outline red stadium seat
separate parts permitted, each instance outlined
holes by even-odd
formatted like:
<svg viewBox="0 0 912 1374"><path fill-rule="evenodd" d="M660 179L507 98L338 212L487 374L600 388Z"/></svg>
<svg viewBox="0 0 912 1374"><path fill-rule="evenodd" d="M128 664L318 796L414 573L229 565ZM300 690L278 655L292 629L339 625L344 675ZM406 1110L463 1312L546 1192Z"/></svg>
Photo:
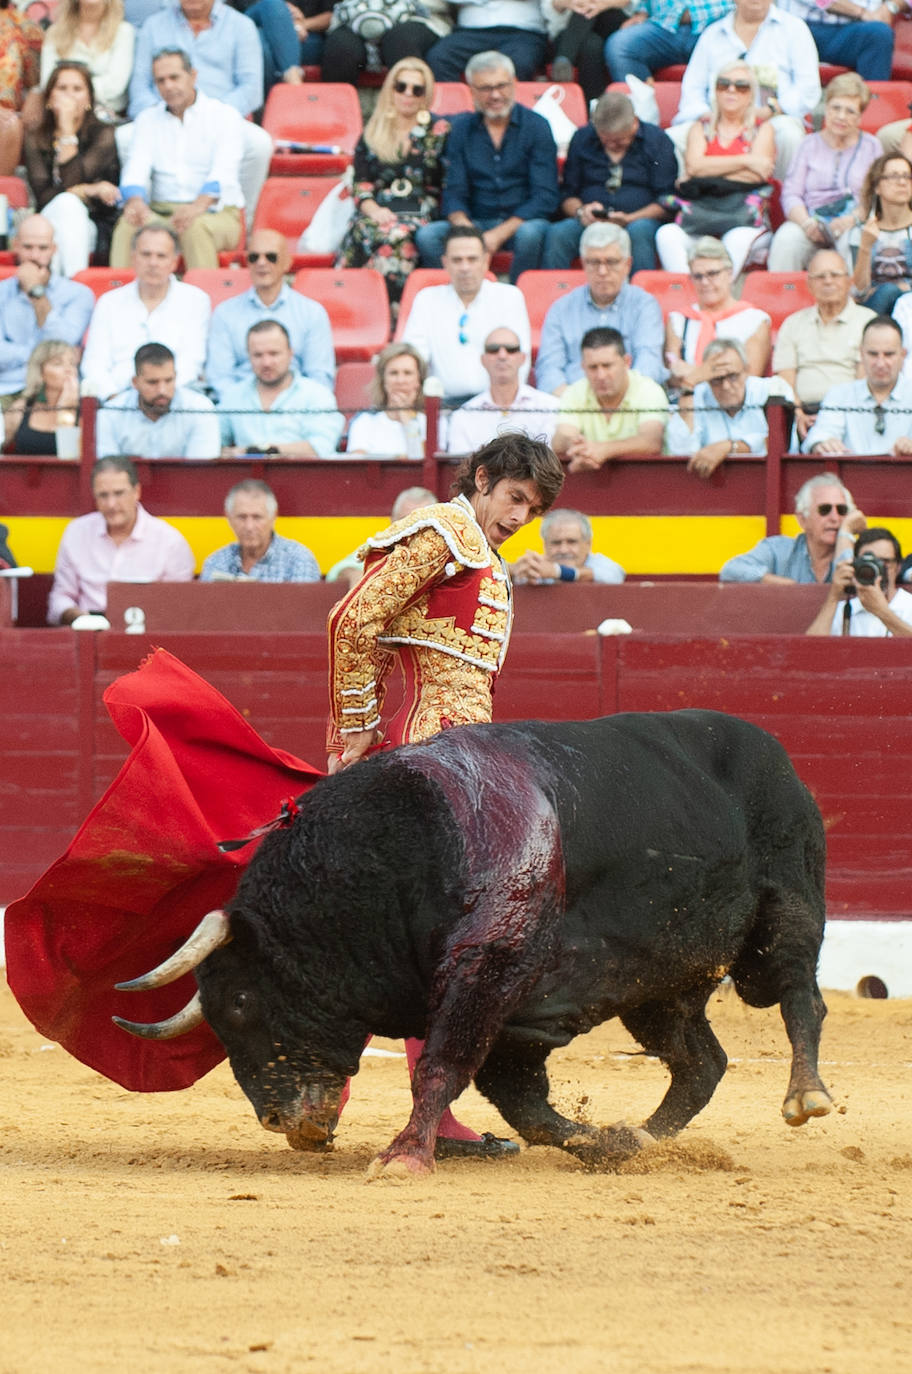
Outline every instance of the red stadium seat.
<svg viewBox="0 0 912 1374"><path fill-rule="evenodd" d="M577 83L556 83L529 81L516 81L516 98L519 103L531 108L540 97L554 84L560 85L565 93L562 108L570 120L580 128L588 122L588 107L581 88Z"/></svg>
<svg viewBox="0 0 912 1374"><path fill-rule="evenodd" d="M11 209L25 209L29 203L29 196L27 184L22 178L12 175L0 176L0 194L5 195Z"/></svg>
<svg viewBox="0 0 912 1374"><path fill-rule="evenodd" d="M544 318L552 304L562 296L586 282L584 271L535 270L523 272L519 277L517 284L525 299L530 322L533 357L537 354Z"/></svg>
<svg viewBox="0 0 912 1374"><path fill-rule="evenodd" d="M894 80L912 80L912 19L907 10L903 10L894 28L894 51L891 75Z"/></svg>
<svg viewBox="0 0 912 1374"><path fill-rule="evenodd" d="M337 370L334 390L338 407L348 420L354 413L370 407L369 388L374 377L374 364L367 361L341 363Z"/></svg>
<svg viewBox="0 0 912 1374"><path fill-rule="evenodd" d="M336 179L329 177L303 177L270 177L264 184L257 206L254 222L254 231L267 228L283 233L288 240L295 266L331 266L334 259L332 254L302 256L295 253L296 245L302 231L310 222L320 202L338 184Z"/></svg>
<svg viewBox="0 0 912 1374"><path fill-rule="evenodd" d="M72 280L88 285L97 299L107 292L121 287L134 280L136 273L132 268L91 267L74 273Z"/></svg>
<svg viewBox="0 0 912 1374"><path fill-rule="evenodd" d="M871 91L872 97L862 116L861 129L876 134L884 125L900 120L909 119L912 102L912 80L895 80L887 82L870 81L866 83Z"/></svg>
<svg viewBox="0 0 912 1374"><path fill-rule="evenodd" d="M431 108L433 115L447 116L474 110L474 104L471 92L465 82L437 82L434 99Z"/></svg>
<svg viewBox="0 0 912 1374"><path fill-rule="evenodd" d="M658 82L682 82L686 67L681 64L675 64L665 68L657 69L653 74L654 80Z"/></svg>
<svg viewBox="0 0 912 1374"><path fill-rule="evenodd" d="M755 271L745 276L741 300L765 311L771 317L773 333L777 332L782 323L787 316L814 303L806 278L804 273L786 273Z"/></svg>
<svg viewBox="0 0 912 1374"><path fill-rule="evenodd" d="M670 127L680 105L681 81L656 81L653 86L659 111L659 124L664 130ZM615 82L610 85L608 89L629 94L629 88L625 82Z"/></svg>
<svg viewBox="0 0 912 1374"><path fill-rule="evenodd" d="M250 287L250 274L246 267L232 266L227 268L209 269L202 268L190 269L185 272L182 279L184 283L193 285L205 291L214 307L225 300L241 293Z"/></svg>
<svg viewBox="0 0 912 1374"><path fill-rule="evenodd" d="M388 296L383 277L373 269L338 269L304 268L296 273L293 282L294 289L323 305L329 314L337 362L369 361L388 343L390 331L390 316Z"/></svg>
<svg viewBox="0 0 912 1374"><path fill-rule="evenodd" d="M5 279L15 274L17 270L17 265L12 263L0 265L0 280Z"/></svg>
<svg viewBox="0 0 912 1374"><path fill-rule="evenodd" d="M320 83L293 84L279 83L269 91L261 125L274 139L277 146L269 168L273 175L309 174L318 175L341 172L351 163L354 148L362 131L362 117L357 91L346 83Z"/></svg>
<svg viewBox="0 0 912 1374"><path fill-rule="evenodd" d="M637 272L632 279L633 283L645 290L658 301L666 321L671 311L686 303L692 302L694 298L693 286L688 274L667 272L659 270Z"/></svg>

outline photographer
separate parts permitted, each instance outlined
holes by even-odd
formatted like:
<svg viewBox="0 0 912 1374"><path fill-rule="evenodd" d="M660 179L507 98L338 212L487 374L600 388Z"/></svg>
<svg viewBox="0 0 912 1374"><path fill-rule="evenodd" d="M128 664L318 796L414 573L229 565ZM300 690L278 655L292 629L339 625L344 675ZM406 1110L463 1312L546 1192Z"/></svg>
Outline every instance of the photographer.
<svg viewBox="0 0 912 1374"><path fill-rule="evenodd" d="M896 587L897 572L902 559L901 547L895 536L887 528L875 527L862 531L855 544L852 558L836 563L826 599L806 632L810 635L846 635L866 637L912 637L912 594Z"/></svg>

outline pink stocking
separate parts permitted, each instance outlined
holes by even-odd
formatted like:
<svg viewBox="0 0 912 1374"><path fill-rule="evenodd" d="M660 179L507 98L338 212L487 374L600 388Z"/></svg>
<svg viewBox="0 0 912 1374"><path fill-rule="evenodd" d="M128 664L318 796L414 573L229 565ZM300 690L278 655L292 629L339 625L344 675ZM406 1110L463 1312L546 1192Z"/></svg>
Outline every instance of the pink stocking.
<svg viewBox="0 0 912 1374"><path fill-rule="evenodd" d="M474 1140L479 1140L480 1136L474 1131L458 1122L448 1107L444 1112L441 1118L438 1130L438 1136L451 1139ZM413 1077L415 1066L424 1048L424 1042L416 1039L407 1039L405 1043L406 1055L409 1068L410 1077Z"/></svg>

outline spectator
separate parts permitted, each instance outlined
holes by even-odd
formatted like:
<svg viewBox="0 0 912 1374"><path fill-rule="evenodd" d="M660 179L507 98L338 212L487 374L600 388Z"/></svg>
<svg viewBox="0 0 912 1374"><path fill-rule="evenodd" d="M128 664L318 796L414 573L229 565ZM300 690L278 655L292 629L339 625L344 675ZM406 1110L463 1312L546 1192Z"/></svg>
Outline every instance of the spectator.
<svg viewBox="0 0 912 1374"><path fill-rule="evenodd" d="M549 0L542 0L542 8L553 44L553 56L550 69L551 81L564 83L576 80L582 89L588 108L603 94L609 81L604 55L605 40L625 23L626 15L616 0Z"/></svg>
<svg viewBox="0 0 912 1374"><path fill-rule="evenodd" d="M512 329L504 326L492 331L485 340L482 364L490 379L488 388L455 412L450 419L447 447L448 453L464 455L473 452L504 432L517 431L550 444L554 433L558 403L555 397L520 382L520 373L528 361L518 336Z"/></svg>
<svg viewBox="0 0 912 1374"><path fill-rule="evenodd" d="M912 455L912 382L901 375L906 356L900 327L890 316L879 315L869 320L863 329L861 343L862 378L838 384L825 393L816 419L803 444L803 451L828 456L850 454L881 454Z"/></svg>
<svg viewBox="0 0 912 1374"><path fill-rule="evenodd" d="M912 163L903 154L883 155L869 166L861 194L859 222L849 233L849 245L853 267L853 282L857 299L878 314L890 314L899 299L912 285Z"/></svg>
<svg viewBox="0 0 912 1374"><path fill-rule="evenodd" d="M137 275L132 282L103 294L96 303L88 332L82 366L83 391L106 399L131 385L136 350L143 342L165 343L175 354L178 386L191 385L202 377L211 304L206 293L194 286L177 281L173 275L178 263L178 241L173 230L159 223L142 227L133 234L131 264Z"/></svg>
<svg viewBox="0 0 912 1374"><path fill-rule="evenodd" d="M565 218L548 228L542 265L546 269L568 269L576 258L583 229L598 221L609 221L626 229L630 237L633 272L656 268L655 243L656 231L667 215L659 200L673 191L677 170L676 150L665 132L654 125L642 123L636 118L631 100L621 92L607 91L598 102L589 123L572 137L563 174L561 210Z"/></svg>
<svg viewBox="0 0 912 1374"><path fill-rule="evenodd" d="M680 206L675 223L662 225L656 235L656 248L664 271L685 271L690 249L698 236L712 236L721 239L733 263L733 276L738 277L748 260L768 244L769 220L766 198L775 157L775 143L771 125L759 123L757 105L758 88L756 73L747 63L739 60L724 64L715 75L711 115L694 121L688 129L685 152L686 178L677 185Z"/></svg>
<svg viewBox="0 0 912 1374"><path fill-rule="evenodd" d="M192 581L195 564L193 553L184 537L166 521L151 516L141 504L141 488L136 470L130 458L109 456L99 459L92 468L91 482L96 511L71 521L64 531L57 555L47 617L49 625L69 625L84 613L105 614L108 582Z"/></svg>
<svg viewBox="0 0 912 1374"><path fill-rule="evenodd" d="M592 526L588 518L581 512L569 509L553 509L543 517L540 530L544 548L543 555L529 549L510 567L514 583L548 585L558 581L609 584L621 584L625 579L625 571L619 564L602 554L592 552Z"/></svg>
<svg viewBox="0 0 912 1374"><path fill-rule="evenodd" d="M337 266L346 267L370 266L383 274L392 305L398 306L407 276L417 264L416 231L433 219L440 206L444 147L449 127L444 121L433 122L430 111L434 96L434 79L426 64L414 58L398 62L386 76L373 112L356 147L354 157L354 194L356 213L343 241Z"/></svg>
<svg viewBox="0 0 912 1374"><path fill-rule="evenodd" d="M265 130L247 118L264 105L263 54L254 23L222 0L182 0L177 4L166 4L147 18L138 33L134 70L130 85L129 114L134 120L142 110L154 105L159 100L152 73L152 58L162 50L186 52L197 75L199 88L206 96L231 104L243 118L241 128L241 157L239 177L249 224L252 219L273 151L272 139Z"/></svg>
<svg viewBox="0 0 912 1374"><path fill-rule="evenodd" d="M666 357L673 384L684 393L691 393L698 384L708 380L711 371L704 361L705 349L712 340L720 337L737 340L744 346L749 373L757 377L764 374L769 360L771 321L766 312L735 299L732 293L734 273L731 257L722 243L713 237L702 237L691 247L688 257L688 267L694 287L694 302L670 311L666 328Z"/></svg>
<svg viewBox="0 0 912 1374"><path fill-rule="evenodd" d="M666 377L662 361L664 329L661 309L657 301L644 290L627 282L632 262L629 232L617 225L597 223L584 229L579 247L587 282L557 299L545 315L536 363L536 378L539 388L558 395L584 375L578 347L585 332L597 327L614 327L623 335L624 351L632 356L634 371L658 382Z"/></svg>
<svg viewBox="0 0 912 1374"><path fill-rule="evenodd" d="M477 112L454 115L448 140L442 206L443 219L420 227L415 237L424 266L438 266L451 224L482 229L487 252L509 251L514 253L509 278L514 283L522 271L540 268L548 222L559 206L556 144L545 118L515 101L515 71L512 61L501 52L481 52L467 65L466 74ZM506 0L531 7L536 0ZM503 0L494 0L485 7L486 12Z"/></svg>
<svg viewBox="0 0 912 1374"><path fill-rule="evenodd" d="M784 320L778 332L773 357L773 371L789 384L796 396L795 424L799 442L806 438L825 393L836 384L850 383L861 375L861 340L864 327L875 316L868 308L860 306L851 299L849 275L842 257L833 249L816 251L809 264L807 281L816 304L793 313Z"/></svg>
<svg viewBox="0 0 912 1374"><path fill-rule="evenodd" d="M389 456L399 458L423 458L426 433L423 387L427 372L423 358L411 344L392 342L376 358L370 398L375 410L361 412L352 419L348 433L346 451L349 455Z"/></svg>
<svg viewBox="0 0 912 1374"><path fill-rule="evenodd" d="M852 0L850 5L842 0L842 9L832 0L822 4L815 0L779 0L782 9L804 21L813 36L820 62L850 68L866 80L890 81L894 45L893 22L906 6L893 0Z"/></svg>
<svg viewBox="0 0 912 1374"><path fill-rule="evenodd" d="M837 562L827 594L817 614L806 631L808 635L847 635L861 637L912 637L912 593L897 587L897 575L902 559L901 545L895 535L885 527L873 527L862 531L854 545L850 557ZM868 584L859 580L853 563L857 559L871 563L874 580Z"/></svg>
<svg viewBox="0 0 912 1374"><path fill-rule="evenodd" d="M729 12L731 0L696 0L695 4L686 0L645 0L632 19L608 39L605 48L605 55L612 81L624 82L630 73L644 81L649 81L655 72L667 66L687 64L700 35L708 25Z"/></svg>
<svg viewBox="0 0 912 1374"><path fill-rule="evenodd" d="M859 129L861 117L871 98L871 92L858 76L850 72L834 78L826 88L823 128L802 141L786 176L782 194L782 208L788 218L776 231L769 251L768 270L796 272L806 267L816 248L837 247L848 259L847 234L855 224L865 173L882 152L878 138Z"/></svg>
<svg viewBox="0 0 912 1374"><path fill-rule="evenodd" d="M266 318L248 329L247 342L252 376L226 388L221 399L223 455L237 456L245 452L281 454L292 457L328 456L335 451L344 426L343 416L336 410L333 393L320 384L300 375L294 365L294 357L288 333L282 324Z"/></svg>
<svg viewBox="0 0 912 1374"><path fill-rule="evenodd" d="M297 369L304 376L331 390L335 379L335 358L329 317L324 307L287 284L286 277L291 267L291 259L285 235L270 229L259 229L250 234L246 253L251 279L251 288L218 304L212 314L206 365L206 380L218 397L229 384L248 379L252 376L247 346L247 335L251 325L265 319L274 319L284 327L290 339Z"/></svg>
<svg viewBox="0 0 912 1374"><path fill-rule="evenodd" d="M128 265L131 239L136 229L150 223L165 223L176 232L186 268L217 268L219 251L235 248L240 240L243 199L239 178L242 118L230 104L209 98L196 88L196 74L186 53L178 51L156 53L152 73L163 103L143 110L136 120L129 156L122 175L123 212L114 231L111 250L111 266Z"/></svg>
<svg viewBox="0 0 912 1374"><path fill-rule="evenodd" d="M45 34L40 57L40 84L45 89L56 65L62 61L78 62L84 65L92 84L95 115L106 122L118 122L125 116L129 83L132 71L136 36L133 26L125 20L122 0L60 0L54 21Z"/></svg>
<svg viewBox="0 0 912 1374"><path fill-rule="evenodd" d="M429 374L440 380L449 406L459 406L486 387L487 376L480 362L485 337L506 319L517 332L526 355L531 354L531 333L524 298L516 286L485 280L491 257L480 231L471 225L453 225L447 233L442 262L449 278L448 284L423 288L416 293L403 333L403 339L415 347L427 363Z"/></svg>
<svg viewBox="0 0 912 1374"><path fill-rule="evenodd" d="M768 0L734 0L734 10L705 28L694 49L683 77L680 106L673 125L680 128L679 138L686 133L686 126L711 110L711 86L717 72L730 61L747 61L759 78L758 120L772 122L777 150L775 177L783 179L804 135L803 119L813 111L820 99L819 63L813 38L803 21L779 9Z"/></svg>
<svg viewBox="0 0 912 1374"><path fill-rule="evenodd" d="M400 492L393 504L390 516L390 523L395 523L414 511L429 505L437 504L437 498L433 492L424 487L409 487ZM345 588L350 589L359 581L363 573L363 562L355 551L338 561L326 574L325 582L341 582Z"/></svg>
<svg viewBox="0 0 912 1374"><path fill-rule="evenodd" d="M212 459L219 456L221 446L219 421L211 401L190 388L177 386L174 353L162 344L150 343L141 346L135 353L132 387L113 397L97 414L96 451L102 455L121 453L148 459L179 457L190 459Z"/></svg>
<svg viewBox="0 0 912 1374"><path fill-rule="evenodd" d="M23 133L22 122L19 115L29 91L38 81L39 55L43 37L42 29L18 10L14 0L0 0L0 175L12 175L20 161Z"/></svg>
<svg viewBox="0 0 912 1374"><path fill-rule="evenodd" d="M263 480L247 479L230 488L225 500L225 515L237 541L215 551L205 559L200 575L200 581L251 580L273 583L286 582L320 582L320 569L312 552L297 541L283 537L275 532L278 504L272 489Z"/></svg>
<svg viewBox="0 0 912 1374"><path fill-rule="evenodd" d="M57 455L57 429L74 428L78 419L79 395L78 363L79 349L70 344L48 340L37 345L28 361L24 391L7 409L4 416L6 440L10 451L22 455Z"/></svg>
<svg viewBox="0 0 912 1374"><path fill-rule="evenodd" d="M37 343L56 339L75 346L80 344L92 314L94 296L87 286L50 273L50 268L56 249L52 224L41 215L29 215L19 223L11 245L17 264L16 272L0 282L0 398L10 398L22 391L25 381L27 362Z"/></svg>
<svg viewBox="0 0 912 1374"><path fill-rule="evenodd" d="M333 0L299 0L286 4L284 0L236 0L232 7L247 15L257 27L264 58L264 90L266 94L276 83L302 84L304 65L320 65L326 32L332 19Z"/></svg>
<svg viewBox="0 0 912 1374"><path fill-rule="evenodd" d="M325 71L332 74L331 79L356 85L365 66L373 70L391 69L398 63L407 59L423 58L429 48L452 30L451 9L444 0L368 0L335 0L323 57ZM362 26L365 15L384 8L390 26L368 39Z"/></svg>
<svg viewBox="0 0 912 1374"><path fill-rule="evenodd" d="M470 69L472 57L495 50L509 59L520 80L532 80L544 63L547 45L546 26L538 0L453 0L458 11L456 30L439 40L423 54L438 81L461 81L464 71L471 82Z"/></svg>
<svg viewBox="0 0 912 1374"><path fill-rule="evenodd" d="M585 332L581 344L583 378L567 387L561 398L560 417L553 441L554 453L568 458L570 473L595 470L619 456L651 456L661 453L669 403L662 388L653 380L631 369L631 359L620 331L609 327L598 327Z"/></svg>
<svg viewBox="0 0 912 1374"><path fill-rule="evenodd" d="M687 469L703 478L709 477L727 457L739 454L766 454L768 438L768 425L764 406L773 395L793 400L791 389L777 377L766 378L749 375L746 351L738 341L719 337L708 344L702 356L710 377L696 387L693 400L693 429L688 447L680 446L691 454ZM669 442L675 449L679 445L670 438Z"/></svg>
<svg viewBox="0 0 912 1374"><path fill-rule="evenodd" d="M840 558L850 553L856 533L867 525L863 513L856 508L850 493L834 473L824 472L808 479L797 492L795 500L796 517L802 532L796 537L778 535L765 537L749 552L731 558L722 567L718 578L723 582L782 584L831 582L837 546Z"/></svg>
<svg viewBox="0 0 912 1374"><path fill-rule="evenodd" d="M42 101L40 125L26 134L24 152L28 183L37 208L53 227L57 245L56 266L67 278L88 267L93 252L98 263L107 263L113 227L118 215L120 166L113 127L98 120L94 111L95 98L91 78L86 68L73 61L63 61L51 72Z"/></svg>

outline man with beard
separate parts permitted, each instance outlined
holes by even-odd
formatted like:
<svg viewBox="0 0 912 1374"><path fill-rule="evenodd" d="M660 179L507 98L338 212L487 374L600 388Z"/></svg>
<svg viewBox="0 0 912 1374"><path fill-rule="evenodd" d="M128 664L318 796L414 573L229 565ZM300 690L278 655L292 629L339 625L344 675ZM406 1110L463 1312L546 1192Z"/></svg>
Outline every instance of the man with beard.
<svg viewBox="0 0 912 1374"><path fill-rule="evenodd" d="M177 386L174 354L164 344L150 343L139 347L134 358L135 371L131 388L120 393L98 410L95 448L100 455L123 454L144 458L178 457L208 459L218 457L221 448L219 423L212 402L190 388Z"/></svg>

